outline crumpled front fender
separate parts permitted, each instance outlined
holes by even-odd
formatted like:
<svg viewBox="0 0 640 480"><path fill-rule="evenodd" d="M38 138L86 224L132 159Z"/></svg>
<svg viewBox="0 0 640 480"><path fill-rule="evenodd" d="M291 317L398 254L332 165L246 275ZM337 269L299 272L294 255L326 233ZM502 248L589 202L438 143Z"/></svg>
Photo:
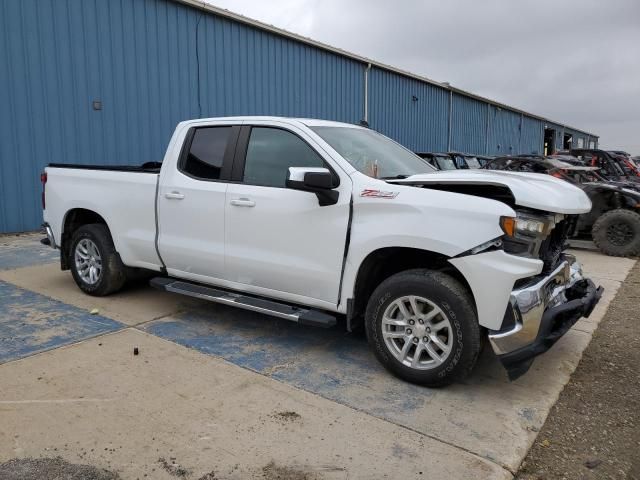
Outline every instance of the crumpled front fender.
<svg viewBox="0 0 640 480"><path fill-rule="evenodd" d="M511 293L516 280L537 275L542 271L543 264L541 260L526 258L508 254L501 250L495 250L488 252L453 258L449 260L462 274L470 285L475 301L480 325L493 330L499 330L502 324Z"/></svg>

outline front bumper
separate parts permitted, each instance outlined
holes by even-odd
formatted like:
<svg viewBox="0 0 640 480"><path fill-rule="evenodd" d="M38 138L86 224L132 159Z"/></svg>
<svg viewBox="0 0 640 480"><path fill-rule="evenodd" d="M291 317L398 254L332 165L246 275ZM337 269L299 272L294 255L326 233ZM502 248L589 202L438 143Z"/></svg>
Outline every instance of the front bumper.
<svg viewBox="0 0 640 480"><path fill-rule="evenodd" d="M544 353L582 317L588 317L598 302L603 292L603 287L596 287L592 281L583 277L581 266L572 255L565 255L564 259L553 272L532 284L512 291L501 331L490 330L488 337L494 351L507 371L510 379L513 380L524 374L530 367L535 356Z"/></svg>

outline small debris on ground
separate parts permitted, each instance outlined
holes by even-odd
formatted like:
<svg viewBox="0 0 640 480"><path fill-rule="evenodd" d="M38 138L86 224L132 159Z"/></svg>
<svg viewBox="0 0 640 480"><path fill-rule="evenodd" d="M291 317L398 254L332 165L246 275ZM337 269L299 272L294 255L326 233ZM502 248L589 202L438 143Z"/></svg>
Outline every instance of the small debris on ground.
<svg viewBox="0 0 640 480"><path fill-rule="evenodd" d="M302 469L277 465L272 461L263 468L263 477L267 480L313 480L317 478L317 476L310 472L306 472Z"/></svg>
<svg viewBox="0 0 640 480"><path fill-rule="evenodd" d="M593 469L600 465L602 462L601 460L597 459L589 459L591 460L587 460L584 465L588 468L591 469Z"/></svg>
<svg viewBox="0 0 640 480"><path fill-rule="evenodd" d="M161 457L157 460L161 465L165 471L174 476L180 478L185 478L191 475L191 471L183 467L176 463L174 458L170 458L170 461L167 461L165 458Z"/></svg>
<svg viewBox="0 0 640 480"><path fill-rule="evenodd" d="M117 473L89 465L69 463L59 456L54 458L24 458L20 459L14 458L4 463L0 464L0 479L5 480L118 480L122 479Z"/></svg>
<svg viewBox="0 0 640 480"><path fill-rule="evenodd" d="M198 480L218 480L214 471L210 471L212 472L209 472L200 477Z"/></svg>
<svg viewBox="0 0 640 480"><path fill-rule="evenodd" d="M280 420L284 422L292 422L301 419L301 417L297 412L293 411L281 411L283 412L278 412L272 415L272 417L278 420Z"/></svg>
<svg viewBox="0 0 640 480"><path fill-rule="evenodd" d="M99 309L95 308L90 311L91 316L92 315L96 315L100 313Z"/></svg>

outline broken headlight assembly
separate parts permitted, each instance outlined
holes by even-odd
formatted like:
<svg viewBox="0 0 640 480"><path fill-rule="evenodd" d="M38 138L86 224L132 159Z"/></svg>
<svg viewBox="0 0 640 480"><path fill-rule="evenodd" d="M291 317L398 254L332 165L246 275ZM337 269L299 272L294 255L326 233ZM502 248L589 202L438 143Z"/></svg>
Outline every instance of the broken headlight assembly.
<svg viewBox="0 0 640 480"><path fill-rule="evenodd" d="M501 225L504 232L503 241L504 250L508 253L531 258L540 258L540 251L541 247L547 238L557 225L564 219L563 215L537 213L521 210L516 212L517 217L503 217Z"/></svg>

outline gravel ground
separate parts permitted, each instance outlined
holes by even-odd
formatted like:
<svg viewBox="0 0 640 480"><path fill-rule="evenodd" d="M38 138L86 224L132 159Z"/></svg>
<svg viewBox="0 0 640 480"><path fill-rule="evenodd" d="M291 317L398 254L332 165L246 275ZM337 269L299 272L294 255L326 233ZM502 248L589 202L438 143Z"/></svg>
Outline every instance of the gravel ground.
<svg viewBox="0 0 640 480"><path fill-rule="evenodd" d="M630 273L599 326L578 367L553 408L534 445L524 461L516 478L520 480L577 479L585 480L598 479L619 479L640 480L640 314L640 261Z"/></svg>
<svg viewBox="0 0 640 480"><path fill-rule="evenodd" d="M67 462L59 456L54 458L35 458L13 459L0 465L0 480L121 480L121 477L115 473L88 465L72 464Z"/></svg>

